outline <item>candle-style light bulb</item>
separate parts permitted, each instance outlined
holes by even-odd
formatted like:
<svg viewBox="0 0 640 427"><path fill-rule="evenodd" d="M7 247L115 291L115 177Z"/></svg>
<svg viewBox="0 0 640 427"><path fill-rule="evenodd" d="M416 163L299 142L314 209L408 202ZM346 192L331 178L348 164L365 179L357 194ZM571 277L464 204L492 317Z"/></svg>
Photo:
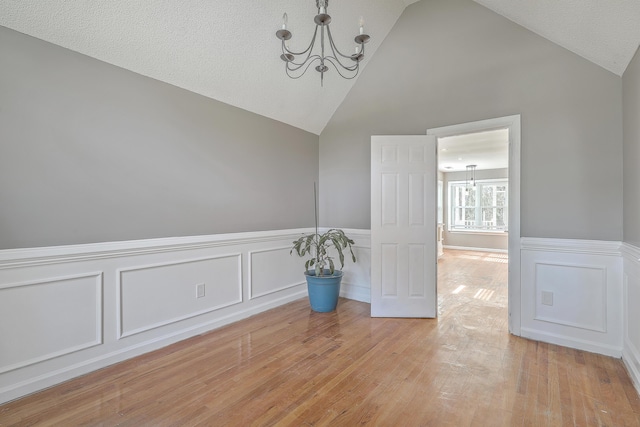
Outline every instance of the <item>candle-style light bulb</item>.
<svg viewBox="0 0 640 427"><path fill-rule="evenodd" d="M286 11L283 15L282 22L282 29L285 30L288 22L288 17Z"/></svg>
<svg viewBox="0 0 640 427"><path fill-rule="evenodd" d="M361 46L357 45L355 47L355 53L356 55L360 53L360 47Z"/></svg>
<svg viewBox="0 0 640 427"><path fill-rule="evenodd" d="M320 14L325 14L326 12L326 2L325 0L321 0L319 3L320 9Z"/></svg>
<svg viewBox="0 0 640 427"><path fill-rule="evenodd" d="M364 19L361 15L359 21L359 32L361 35L364 34Z"/></svg>

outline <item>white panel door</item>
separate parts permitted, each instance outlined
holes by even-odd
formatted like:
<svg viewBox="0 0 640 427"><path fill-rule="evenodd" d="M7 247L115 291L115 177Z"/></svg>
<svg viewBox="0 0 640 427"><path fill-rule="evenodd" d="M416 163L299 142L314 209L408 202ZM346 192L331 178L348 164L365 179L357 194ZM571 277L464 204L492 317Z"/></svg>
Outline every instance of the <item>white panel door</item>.
<svg viewBox="0 0 640 427"><path fill-rule="evenodd" d="M437 270L436 232L437 198L437 179L436 138L430 135L417 136L372 136L371 143L371 311L372 317L436 317L437 309L436 284Z"/></svg>

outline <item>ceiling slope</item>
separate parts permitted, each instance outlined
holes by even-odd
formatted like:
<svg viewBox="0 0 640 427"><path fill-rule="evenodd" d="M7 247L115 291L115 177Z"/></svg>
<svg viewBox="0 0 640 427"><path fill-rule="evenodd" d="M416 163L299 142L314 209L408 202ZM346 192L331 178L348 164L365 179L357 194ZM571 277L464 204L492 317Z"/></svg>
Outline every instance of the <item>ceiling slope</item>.
<svg viewBox="0 0 640 427"><path fill-rule="evenodd" d="M619 76L623 74L640 44L640 0L634 0L498 0L474 0L520 25L606 69Z"/></svg>
<svg viewBox="0 0 640 427"><path fill-rule="evenodd" d="M274 34L281 27L283 13L287 12L293 37L289 46L294 50L304 50L310 41L314 27L313 18L317 12L315 0L236 1L228 0L187 2L175 0L141 2L126 0L0 0L0 25L138 73L294 126L316 134L320 133L356 80L343 80L332 70L325 77L324 87L320 86L319 74L311 69L303 78L292 80L285 76L284 64L280 58L280 42ZM364 16L366 30L372 37L366 48L364 67L405 8L407 0L334 0L329 3L329 13L333 16L332 31L338 48L351 53L355 47L353 39L358 33L359 17Z"/></svg>
<svg viewBox="0 0 640 427"><path fill-rule="evenodd" d="M295 50L303 50L310 40L315 12L315 0L245 0L192 1L169 0L142 2L126 0L0 0L0 25L121 67L317 134L321 132L356 80L344 80L331 70L326 77L324 87L320 87L319 75L312 70L298 80L291 80L285 75L283 62L279 59L280 42L275 35L285 11L289 17L289 28L294 34L289 46ZM618 75L622 75L640 42L640 0L474 0L492 10ZM364 16L366 30L372 37L363 66L367 64L406 7L416 0L330 0L329 11L333 18L332 29L338 47L346 51L353 48L359 17Z"/></svg>

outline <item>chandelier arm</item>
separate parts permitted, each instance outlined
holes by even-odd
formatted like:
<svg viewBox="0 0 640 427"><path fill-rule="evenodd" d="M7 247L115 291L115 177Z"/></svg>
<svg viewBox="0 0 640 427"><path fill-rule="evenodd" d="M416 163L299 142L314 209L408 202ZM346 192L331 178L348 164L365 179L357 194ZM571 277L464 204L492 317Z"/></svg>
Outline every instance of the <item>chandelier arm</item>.
<svg viewBox="0 0 640 427"><path fill-rule="evenodd" d="M332 29L327 26L327 34L329 34L329 42L331 45L331 51L332 49L334 54L336 53L344 58L348 58L351 59L351 55L345 55L344 53L340 52L340 48L339 50L336 45L333 41L333 37L331 34L331 30Z"/></svg>
<svg viewBox="0 0 640 427"><path fill-rule="evenodd" d="M334 62L331 58L333 57L326 57L325 60L333 65L333 66L340 76L344 78L345 79L353 79L358 75L359 67L356 66L355 70L349 70L351 71L355 71L355 74L352 76L347 76L343 74L340 70L340 69Z"/></svg>
<svg viewBox="0 0 640 427"><path fill-rule="evenodd" d="M351 55L346 55L340 52L340 51L336 46L333 40L329 26L327 26L327 31L330 43L333 51L339 55L345 58L351 59ZM363 46L362 47L362 49L361 53L365 52L364 51L364 43L359 45Z"/></svg>
<svg viewBox="0 0 640 427"><path fill-rule="evenodd" d="M342 63L342 62L336 55L336 50L338 49L334 49L335 45L332 42L332 38L331 40L330 38L332 51L334 55L333 58L341 67L348 70L352 68L355 69L355 67L351 66L351 67ZM352 57L343 55L338 52L338 54L346 58L352 59L350 58ZM358 64L357 60L356 62L356 66ZM327 58L329 57L328 55Z"/></svg>
<svg viewBox="0 0 640 427"><path fill-rule="evenodd" d="M293 62L291 61L287 62L287 68L292 71L296 71L308 64L312 63L317 60L319 60L322 58L318 55L314 55L307 57L304 62L300 63Z"/></svg>
<svg viewBox="0 0 640 427"><path fill-rule="evenodd" d="M298 66L300 66L296 68L299 68L308 62L310 58L317 55L312 56L313 46L315 42L316 41L312 41L312 45L311 43L310 48L305 51L299 54L296 55L301 56L306 52L307 52L306 57L302 62L298 62L294 61L296 59L300 60L299 59L295 57L296 53L292 53L292 55L294 55L294 60L288 62ZM285 45L282 47L286 49ZM291 52L288 50L287 48L287 52Z"/></svg>
<svg viewBox="0 0 640 427"><path fill-rule="evenodd" d="M338 62L338 64L345 69L349 70L350 69L355 69L355 67L354 66L350 66L343 64L343 63L336 55L336 50L338 49L334 49L335 45L332 44L332 49L333 55L334 53L333 59ZM343 55L338 52L341 56L351 59L353 57ZM356 61L356 66L358 63L358 61Z"/></svg>
<svg viewBox="0 0 640 427"><path fill-rule="evenodd" d="M289 72L298 70L301 67L299 67L295 69L290 69L287 62L286 71L286 73L289 78L293 79L297 79L303 76L311 65L313 64L313 62L319 59L319 55L315 55L314 54L315 58L309 62L308 63L306 67L302 73L296 76L291 74L292 73ZM301 64L304 65L304 64L305 63Z"/></svg>
<svg viewBox="0 0 640 427"><path fill-rule="evenodd" d="M286 47L285 42L286 41L282 40L282 45L283 53L289 53L295 55L295 56L302 55L308 52L310 53L313 48L314 44L315 46L316 37L318 29L318 25L316 25L316 27L310 43L308 47L303 51L299 52L295 52Z"/></svg>
<svg viewBox="0 0 640 427"><path fill-rule="evenodd" d="M331 61L336 67L336 62L343 69L350 72L354 71L359 67L359 63L357 62L350 66L346 66L340 62L340 61L337 57L329 55L330 56L325 57L326 60L333 60Z"/></svg>

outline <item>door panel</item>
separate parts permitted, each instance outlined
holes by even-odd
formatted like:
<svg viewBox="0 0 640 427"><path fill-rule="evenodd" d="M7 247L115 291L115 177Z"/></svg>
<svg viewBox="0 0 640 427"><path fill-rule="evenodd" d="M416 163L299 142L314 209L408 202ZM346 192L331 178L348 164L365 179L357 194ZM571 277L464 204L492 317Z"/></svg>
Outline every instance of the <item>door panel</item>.
<svg viewBox="0 0 640 427"><path fill-rule="evenodd" d="M372 136L371 214L372 260L371 312L373 317L435 317L437 312L436 284L437 254L436 248L437 182L436 137L426 136Z"/></svg>

